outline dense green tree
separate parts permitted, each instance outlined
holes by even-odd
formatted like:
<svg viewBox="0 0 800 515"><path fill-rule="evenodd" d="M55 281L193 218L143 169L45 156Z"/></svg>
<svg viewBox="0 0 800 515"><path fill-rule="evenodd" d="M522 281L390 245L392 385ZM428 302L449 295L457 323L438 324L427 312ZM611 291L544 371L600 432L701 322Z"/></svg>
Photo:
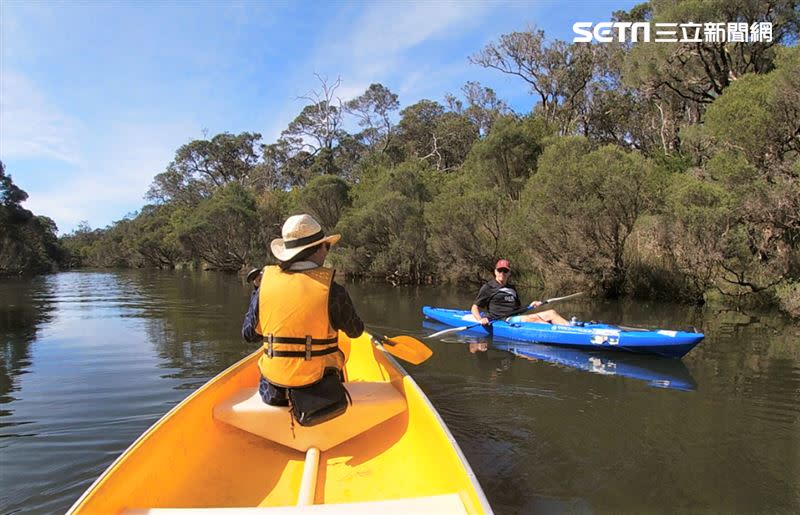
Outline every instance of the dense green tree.
<svg viewBox="0 0 800 515"><path fill-rule="evenodd" d="M21 203L28 199L28 194L14 183L11 176L6 174L4 164L0 160L0 276L9 275L25 275L45 272L55 269L62 256L62 250L56 238L57 228L53 220L44 216L36 216L30 211L22 207Z"/></svg>
<svg viewBox="0 0 800 515"><path fill-rule="evenodd" d="M258 145L261 138L261 134L244 132L238 135L223 133L215 136L210 140L195 140L179 148L174 159L168 166L166 171L156 175L146 198L160 202L172 201L189 206L209 197L214 193L215 189L230 183L243 185L247 184L259 160Z"/></svg>
<svg viewBox="0 0 800 515"><path fill-rule="evenodd" d="M776 48L781 44L791 42L797 37L800 19L797 0L710 0L702 1L652 0L649 9L638 9L651 22L663 22L690 21L697 24L727 22L746 22L749 28L753 22L772 22L772 41L754 42L747 41L743 42L731 42L722 37L717 41L708 41L700 35L701 42L666 44L655 43L634 45L630 53L628 63L635 79L646 83L656 90L668 90L687 100L703 104L711 103L733 82L748 73L766 73L772 69ZM691 29L687 35L691 39L695 34Z"/></svg>
<svg viewBox="0 0 800 515"><path fill-rule="evenodd" d="M299 211L311 214L320 223L324 230L330 233L336 226L344 210L350 204L348 183L339 177L327 175L320 175L311 180L305 187L297 191L296 207Z"/></svg>
<svg viewBox="0 0 800 515"><path fill-rule="evenodd" d="M253 249L253 235L258 223L256 201L252 194L236 183L232 183L218 189L210 198L202 200L196 207L190 209L184 208L176 209L172 216L172 223L178 238L192 256L200 257L211 268L223 270L235 271L240 269L251 260L250 255Z"/></svg>
<svg viewBox="0 0 800 515"><path fill-rule="evenodd" d="M537 174L529 180L523 193L520 226L527 225L520 237L531 253L531 258L541 265L548 280L558 282L559 275L575 274L594 285L606 295L614 297L624 293L627 277L626 243L641 217L655 208L664 182L659 173L638 153L624 151L614 146L606 146L592 151L589 142L582 138L563 138L548 146L540 158Z"/></svg>
<svg viewBox="0 0 800 515"><path fill-rule="evenodd" d="M487 187L483 181L477 182L468 174L450 177L441 188L441 193L425 206L425 221L429 231L428 248L440 278L453 281L465 280L476 283L485 280L486 271L490 270L499 256L510 258L516 257L511 248L511 228L509 222L512 202L498 187Z"/></svg>
<svg viewBox="0 0 800 515"><path fill-rule="evenodd" d="M694 42L666 44L658 42L632 44L624 59L624 82L637 91L649 103L657 108L657 117L653 118L653 128L658 130L665 151L677 151L681 144L678 133L683 126L700 123L707 106L720 97L725 89L748 73L764 74L773 68L776 51L781 45L797 40L799 13L797 0L721 0L695 1L656 0L634 8L630 13L618 12L615 18L630 21L670 22L689 21L695 23L746 22L749 28L753 22L772 22L772 39L768 42L728 42L727 34L716 41L707 41L700 32L702 42ZM690 29L686 35L690 38L694 36L694 31Z"/></svg>
<svg viewBox="0 0 800 515"><path fill-rule="evenodd" d="M729 86L716 102L708 107L705 125L697 131L696 139L702 142L701 165L706 173L705 180L719 185L734 196L735 229L725 233L722 242L726 250L719 262L721 270L717 286L725 293L737 296L749 293L773 292L775 286L786 280L795 280L800 276L797 265L800 260L800 182L796 166L800 153L800 106L796 103L800 86L800 53L797 48L785 48L778 54L775 71L762 75L748 74Z"/></svg>
<svg viewBox="0 0 800 515"><path fill-rule="evenodd" d="M275 259L269 249L270 242L274 239L280 237L283 224L286 218L295 211L292 205L291 193L284 190L277 189L261 194L256 200L256 223L251 232L251 253L248 266L262 266L266 263L274 263Z"/></svg>
<svg viewBox="0 0 800 515"><path fill-rule="evenodd" d="M188 260L188 255L183 251L177 236L172 229L171 219L172 213L175 209L175 204L167 204L163 205L149 205L144 207L136 220L132 237L136 249L142 257L145 265L158 267L173 268L182 260Z"/></svg>
<svg viewBox="0 0 800 515"><path fill-rule="evenodd" d="M408 282L419 283L428 277L431 269L425 246L427 234L424 217L424 205L430 198L430 169L418 161L410 161L397 166L389 166L379 163L371 164L361 175L362 179L353 189L353 209L345 213L336 228L343 234L343 240L336 254L336 260L344 270L359 275L381 277L393 282Z"/></svg>
<svg viewBox="0 0 800 515"><path fill-rule="evenodd" d="M465 168L466 173L477 183L481 184L484 188L496 189L498 194L506 196L511 200L517 200L528 179L536 170L537 160L544 147L544 140L553 134L554 130L541 117L531 116L520 119L512 116L507 116L498 119L489 135L472 146Z"/></svg>
<svg viewBox="0 0 800 515"><path fill-rule="evenodd" d="M457 169L462 165L472 145L479 138L478 128L468 117L445 109L440 103L428 100L423 100L402 110L396 147L393 154L397 162L412 157L428 162L438 170L445 171Z"/></svg>
<svg viewBox="0 0 800 515"><path fill-rule="evenodd" d="M708 110L705 122L705 134L724 150L733 150L742 152L749 162L761 169L764 174L793 176L792 165L795 159L800 153L800 68L800 48L787 48L777 57L777 70L765 75L749 74L736 81Z"/></svg>
<svg viewBox="0 0 800 515"><path fill-rule="evenodd" d="M77 268L86 266L90 266L90 254L93 243L99 239L104 231L98 229L93 230L86 220L80 222L76 228L71 232L61 237L60 240L64 252L63 263L66 268Z"/></svg>

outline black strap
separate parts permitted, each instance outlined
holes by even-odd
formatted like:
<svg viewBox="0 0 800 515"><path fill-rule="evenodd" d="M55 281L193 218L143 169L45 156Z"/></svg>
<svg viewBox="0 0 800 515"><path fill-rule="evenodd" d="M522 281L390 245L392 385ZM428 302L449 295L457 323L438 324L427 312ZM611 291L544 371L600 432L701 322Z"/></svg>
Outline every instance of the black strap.
<svg viewBox="0 0 800 515"><path fill-rule="evenodd" d="M305 345L307 343L307 339L304 337L286 337L272 336L272 343L291 344L301 344ZM333 337L324 339L311 339L311 345L329 345L334 343L338 343L338 335ZM264 337L264 342L268 342L268 338Z"/></svg>
<svg viewBox="0 0 800 515"><path fill-rule="evenodd" d="M320 240L324 239L324 232L320 230L320 231L314 234L309 236L288 241L284 240L284 245L286 249L290 249L302 246Z"/></svg>
<svg viewBox="0 0 800 515"><path fill-rule="evenodd" d="M307 351L280 351L274 350L271 357L301 358L305 358L307 355ZM316 351L311 351L309 356L314 357L323 356L329 354L339 351L338 346ZM265 348L264 353L269 356L268 351Z"/></svg>

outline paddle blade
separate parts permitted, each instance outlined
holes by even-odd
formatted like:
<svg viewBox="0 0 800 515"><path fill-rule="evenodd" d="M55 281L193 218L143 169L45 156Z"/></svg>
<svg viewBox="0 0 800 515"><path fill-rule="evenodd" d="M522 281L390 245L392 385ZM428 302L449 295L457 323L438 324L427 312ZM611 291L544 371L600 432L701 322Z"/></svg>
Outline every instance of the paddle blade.
<svg viewBox="0 0 800 515"><path fill-rule="evenodd" d="M389 338L384 336L379 341L389 353L403 360L412 364L417 365L427 360L433 353L431 349L415 338L405 335L402 335Z"/></svg>

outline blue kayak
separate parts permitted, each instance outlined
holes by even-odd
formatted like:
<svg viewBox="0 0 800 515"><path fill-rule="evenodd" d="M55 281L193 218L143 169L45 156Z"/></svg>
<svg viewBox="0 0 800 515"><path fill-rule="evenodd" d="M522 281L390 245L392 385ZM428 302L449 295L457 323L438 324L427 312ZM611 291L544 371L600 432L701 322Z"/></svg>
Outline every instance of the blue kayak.
<svg viewBox="0 0 800 515"><path fill-rule="evenodd" d="M659 355L667 357L679 358L685 355L705 337L702 333L667 330L640 330L599 323L591 323L575 322L568 326L543 323L508 323L499 319L486 329L481 324L464 331L473 334L490 334L502 338L520 341L563 346L581 349L593 349L616 350ZM422 311L425 317L451 327L468 326L477 324L470 311L425 306Z"/></svg>

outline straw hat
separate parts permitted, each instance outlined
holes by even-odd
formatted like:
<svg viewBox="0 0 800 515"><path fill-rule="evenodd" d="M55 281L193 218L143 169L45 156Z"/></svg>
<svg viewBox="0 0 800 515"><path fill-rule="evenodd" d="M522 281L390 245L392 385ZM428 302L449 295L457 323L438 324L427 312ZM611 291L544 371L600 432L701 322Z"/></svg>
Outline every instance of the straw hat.
<svg viewBox="0 0 800 515"><path fill-rule="evenodd" d="M340 239L341 235L337 234L331 235L326 237L320 225L314 218L307 214L301 214L292 216L287 219L282 228L282 238L276 238L271 243L271 251L276 258L281 261L289 261L301 251L308 248L322 243L327 242L333 245Z"/></svg>

